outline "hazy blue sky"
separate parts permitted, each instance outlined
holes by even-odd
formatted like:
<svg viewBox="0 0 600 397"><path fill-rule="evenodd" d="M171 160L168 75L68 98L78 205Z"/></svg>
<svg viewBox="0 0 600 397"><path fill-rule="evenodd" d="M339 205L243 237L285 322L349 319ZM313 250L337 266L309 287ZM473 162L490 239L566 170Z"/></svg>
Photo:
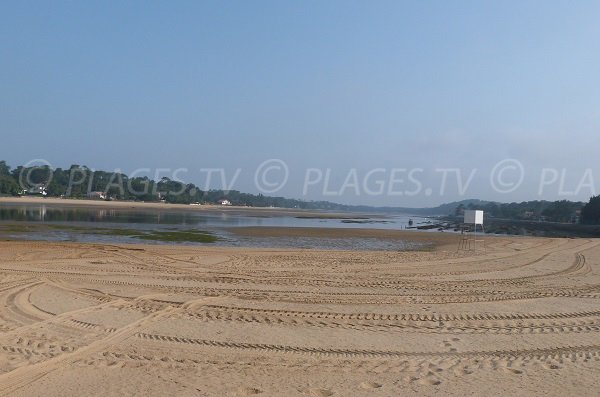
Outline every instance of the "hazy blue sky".
<svg viewBox="0 0 600 397"><path fill-rule="evenodd" d="M600 193L600 1L530 1L385 1L93 2L0 2L0 158L15 166L41 157L57 168L81 163L96 169L120 169L128 174L136 169L189 168L177 176L202 186L207 181L200 168L224 168L229 181L238 167L242 170L233 188L256 193L255 170L264 160L281 159L288 165L289 179L276 195L341 202L409 206L431 205L461 198L454 174L440 169L459 168L464 181L476 170L463 196L502 201L563 198L587 200L594 189ZM523 164L523 183L510 193L498 193L489 177L495 164L510 157ZM504 192L519 178L518 167L495 173ZM392 169L416 169L412 176L420 186ZM267 183L277 183L277 169L264 176ZM378 181L386 185L384 193L372 194ZM324 178L319 183L310 168L320 168ZM324 186L327 167L332 169L328 186ZM356 177L360 186L342 186ZM312 172L312 183L305 186L306 172ZM441 186L444 172L447 176L447 186Z"/></svg>

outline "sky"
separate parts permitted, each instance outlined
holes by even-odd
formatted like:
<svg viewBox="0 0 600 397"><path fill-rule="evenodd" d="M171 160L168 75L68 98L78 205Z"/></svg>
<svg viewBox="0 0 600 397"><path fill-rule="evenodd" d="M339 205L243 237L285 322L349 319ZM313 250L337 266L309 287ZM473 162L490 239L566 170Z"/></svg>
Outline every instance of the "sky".
<svg viewBox="0 0 600 397"><path fill-rule="evenodd" d="M76 163L97 169L184 180L205 188L231 188L246 192L354 204L420 207L469 198L506 202L545 199L587 200L600 192L600 50L600 3L596 1L343 1L180 1L0 2L0 158L14 166L38 162L64 168Z"/></svg>

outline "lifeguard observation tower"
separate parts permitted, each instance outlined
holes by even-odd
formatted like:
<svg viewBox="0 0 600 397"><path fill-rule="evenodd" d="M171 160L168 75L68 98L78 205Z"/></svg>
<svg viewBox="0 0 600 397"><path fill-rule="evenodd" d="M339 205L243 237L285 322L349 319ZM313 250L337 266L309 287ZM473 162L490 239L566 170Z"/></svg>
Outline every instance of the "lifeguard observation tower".
<svg viewBox="0 0 600 397"><path fill-rule="evenodd" d="M461 226L461 233L458 248L459 251L467 251L479 249L485 249L485 241L483 238L484 233L485 233L483 224L484 216L484 211L480 210L464 210L464 216L463 223ZM480 226L480 234L478 234L478 226Z"/></svg>

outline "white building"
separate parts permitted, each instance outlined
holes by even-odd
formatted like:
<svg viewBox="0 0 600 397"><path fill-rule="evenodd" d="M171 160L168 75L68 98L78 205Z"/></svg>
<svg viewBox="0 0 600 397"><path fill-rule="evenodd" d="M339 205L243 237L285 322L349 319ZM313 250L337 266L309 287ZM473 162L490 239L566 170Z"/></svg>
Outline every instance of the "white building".
<svg viewBox="0 0 600 397"><path fill-rule="evenodd" d="M97 191L93 191L95 192L90 192L87 194L87 198L92 199L106 200L106 194L103 192Z"/></svg>
<svg viewBox="0 0 600 397"><path fill-rule="evenodd" d="M46 187L42 185L40 185L27 189L26 189L22 192L26 195L37 195L46 196L47 194Z"/></svg>

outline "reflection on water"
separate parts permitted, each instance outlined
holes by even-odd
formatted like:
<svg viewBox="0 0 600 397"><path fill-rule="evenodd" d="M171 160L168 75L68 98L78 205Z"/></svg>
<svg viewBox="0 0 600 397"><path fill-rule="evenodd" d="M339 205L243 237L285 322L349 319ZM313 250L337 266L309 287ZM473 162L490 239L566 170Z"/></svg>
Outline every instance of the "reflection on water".
<svg viewBox="0 0 600 397"><path fill-rule="evenodd" d="M390 217L380 217L369 219L345 220L337 219L303 218L282 215L272 216L257 216L250 214L243 215L220 212L200 213L196 211L158 210L145 210L137 209L133 210L62 207L55 207L43 205L12 205L2 204L0 208L0 221L60 222L81 222L158 225L177 225L211 227L264 226L297 227L375 228L380 229L401 229L408 225L409 216L397 215ZM412 217L416 220L420 219Z"/></svg>
<svg viewBox="0 0 600 397"><path fill-rule="evenodd" d="M167 213L160 211L133 211L109 209L77 208L66 208L48 207L44 205L29 205L25 206L0 206L0 220L5 221L28 221L59 222L98 222L121 223L168 224L191 224L197 222L184 212L175 212Z"/></svg>
<svg viewBox="0 0 600 397"><path fill-rule="evenodd" d="M407 226L411 217L417 224L427 219L402 215L364 219L357 215L357 220L341 219L300 218L286 215L266 216L257 216L253 213L228 213L219 211L201 212L194 210L168 210L118 209L71 207L62 207L43 205L1 204L0 209L0 222L37 222L76 225L84 227L107 227L146 230L176 229L183 230L208 230L218 235L223 239L215 245L240 246L314 248L331 249L399 249L398 243L377 239L364 239L280 238L238 237L222 229L230 227L259 226L292 227L347 228L402 229ZM139 242L123 236L113 236L79 233L75 230L67 231L47 230L34 233L22 233L14 237L45 240L111 242ZM411 249L409 243L400 249Z"/></svg>

